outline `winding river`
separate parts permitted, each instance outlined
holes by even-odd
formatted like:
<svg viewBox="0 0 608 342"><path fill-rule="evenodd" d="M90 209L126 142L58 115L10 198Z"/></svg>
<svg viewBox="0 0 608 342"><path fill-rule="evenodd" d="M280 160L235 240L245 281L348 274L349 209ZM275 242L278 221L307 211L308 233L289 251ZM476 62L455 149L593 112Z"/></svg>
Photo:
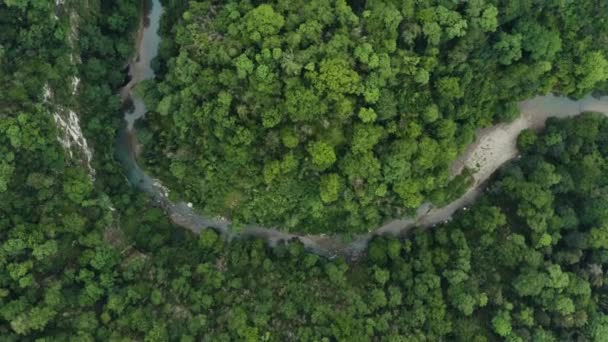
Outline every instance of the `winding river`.
<svg viewBox="0 0 608 342"><path fill-rule="evenodd" d="M343 242L340 236L312 235L298 235L253 225L244 226L237 234L231 229L229 221L217 218L211 218L200 215L186 202L172 202L168 197L169 190L162 185L160 181L149 176L137 165L137 154L138 144L134 122L143 118L147 110L142 100L134 94L133 89L138 83L156 77L150 63L157 56L160 40L158 29L163 10L159 0L151 0L151 8L145 8L145 15L140 27L137 40L137 55L129 66L130 82L119 91L123 101L133 103L133 109L125 113L125 127L119 131L116 143L116 154L130 183L151 196L166 212L174 223L197 233L206 228L213 228L229 239L250 236L264 239L272 248L282 241L298 238L307 250L331 258L341 255L349 259L356 259L365 249L370 239L376 235L388 234L397 235L403 234L413 227L429 227L447 220L458 210L471 204L483 191L484 183L501 165L517 156L516 142L518 134L526 128L543 129L546 118L553 117L561 118L575 116L586 111L600 112L608 116L608 97L594 98L589 96L577 101L551 95L535 97L519 104L521 115L516 121L478 130L476 142L455 162L451 171L454 176L466 167L476 171L473 176L474 184L463 196L446 206L439 208L433 208L429 205L423 205L414 218L392 220L371 233L358 236L349 242Z"/></svg>

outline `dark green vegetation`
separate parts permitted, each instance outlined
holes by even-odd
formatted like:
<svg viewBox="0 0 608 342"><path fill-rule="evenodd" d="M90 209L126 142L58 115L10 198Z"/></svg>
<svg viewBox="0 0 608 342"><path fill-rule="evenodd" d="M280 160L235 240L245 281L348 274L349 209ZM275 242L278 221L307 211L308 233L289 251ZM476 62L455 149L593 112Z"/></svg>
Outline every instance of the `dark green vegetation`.
<svg viewBox="0 0 608 342"><path fill-rule="evenodd" d="M32 172L33 158L54 155L43 160L61 171L63 151L57 146L44 148L34 143L11 149L30 162L11 177L2 195L0 237L0 333L5 341L44 338L55 341L143 339L147 341L181 340L242 341L336 340L367 341L373 338L390 341L459 340L488 341L501 337L514 341L547 341L582 340L601 341L608 333L608 277L605 272L608 265L608 169L608 119L593 114L578 119L551 123L540 137L530 132L523 134L519 143L526 152L521 160L502 171L480 203L460 214L451 224L417 232L405 240L378 238L371 243L368 257L353 266L304 253L299 243L268 250L261 241L237 241L228 245L209 229L196 238L166 223L160 210L125 211L121 230L116 228L103 197L96 195L83 171L69 168L62 174L43 166ZM53 129L40 125L41 114L21 122L38 135L27 137L26 141L53 140ZM5 129L0 137L4 146L13 146Z"/></svg>
<svg viewBox="0 0 608 342"><path fill-rule="evenodd" d="M310 232L361 232L413 210L427 199L440 206L459 196L463 177L450 182L449 167L453 160L474 138L474 129L517 116L516 102L547 91L576 96L584 95L608 77L608 27L605 16L608 8L606 1L344 1L231 1L192 1L172 31L165 29L164 59L169 63L161 68L161 83L144 85L148 105L156 112L149 125L153 138L144 157L149 167L177 194L208 214L230 217L236 221Z"/></svg>
<svg viewBox="0 0 608 342"><path fill-rule="evenodd" d="M88 1L86 5L80 5L82 18L79 22L79 35L75 42L75 49L82 59L82 63L79 67L79 73L82 83L78 98L78 102L75 106L82 119L84 133L94 147L95 151L94 167L98 174L98 184L106 192L113 195L113 202L118 206L122 200L116 197L127 192L127 185L119 167L114 160L114 146L113 142L117 135L116 131L123 126L122 105L120 98L116 95L118 88L126 82L127 66L134 53L134 33L137 29L140 9L140 0L116 0L110 1L98 0Z"/></svg>
<svg viewBox="0 0 608 342"><path fill-rule="evenodd" d="M258 240L238 240L228 244L209 229L197 237L170 224L162 211L151 207L144 197L130 190L112 157L112 142L120 125L120 105L114 93L123 81L119 71L131 54L132 36L137 20L137 1L87 1L84 8L73 2L53 20L54 1L0 1L0 268L0 341L169 341L495 341L605 341L608 332L608 119L591 113L572 120L550 122L544 133L523 132L518 142L524 156L498 173L479 203L458 215L451 223L430 230L413 232L407 239L377 238L371 243L367 257L350 266L342 260L329 261L304 252L301 245L294 243L271 250ZM85 134L95 149L96 179L94 183L76 157L71 159L57 141L59 133L51 117L61 106L78 109ZM79 13L79 38L71 47L66 36L70 26L70 11ZM82 81L77 96L71 96L70 77L79 75ZM43 102L44 84L53 91L50 103ZM82 56L82 64L71 64L71 53ZM168 44L163 49L165 57L175 49Z"/></svg>
<svg viewBox="0 0 608 342"><path fill-rule="evenodd" d="M202 329L207 340L304 340L369 341L374 337L388 341L490 341L504 338L509 341L604 341L608 333L608 277L605 270L608 265L608 163L608 119L596 114L586 114L574 120L550 121L545 133L538 136L531 132L522 133L520 144L524 153L520 160L502 170L490 186L487 194L479 203L458 215L453 222L427 231L417 231L407 240L378 238L370 245L368 257L357 264L347 265L340 261L328 262L303 252L296 243L270 252L258 241L226 245L211 231L204 232L197 242L190 241L186 261L176 262L175 255L184 256L184 247L167 248L165 269L177 270L163 275L167 288L151 295L149 307L162 307L161 317L176 317L165 325L168 336L187 330L191 337L196 329ZM140 242L147 241L147 235L142 233Z"/></svg>

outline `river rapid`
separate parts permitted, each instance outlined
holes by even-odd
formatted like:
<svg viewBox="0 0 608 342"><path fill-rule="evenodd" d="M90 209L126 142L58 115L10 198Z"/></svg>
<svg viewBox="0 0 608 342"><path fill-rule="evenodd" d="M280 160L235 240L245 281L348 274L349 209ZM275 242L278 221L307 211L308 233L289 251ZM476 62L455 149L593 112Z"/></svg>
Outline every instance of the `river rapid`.
<svg viewBox="0 0 608 342"><path fill-rule="evenodd" d="M369 242L374 236L383 234L402 235L414 227L431 227L439 223L449 220L456 211L473 203L483 190L485 182L498 168L518 155L516 144L517 137L522 130L529 128L538 130L544 127L546 119L550 117L562 118L575 116L586 111L600 112L608 116L608 97L595 98L588 96L578 101L551 95L539 96L519 104L521 114L518 119L510 123L503 123L477 131L476 141L452 166L452 175L458 174L466 167L475 171L473 175L474 183L465 194L453 202L441 208L434 208L428 204L423 205L413 218L392 220L371 233L357 236L347 242L340 236L290 234L271 228L248 225L235 232L231 227L230 221L202 216L187 202L173 202L168 198L169 190L158 180L151 177L140 168L137 162L137 151L139 146L136 134L135 122L144 118L147 110L142 100L133 92L133 88L141 81L155 78L154 71L151 67L151 61L157 56L160 40L158 29L163 10L159 0L150 0L151 8L144 8L144 14L136 42L137 54L129 66L130 82L119 91L124 102L133 104L133 109L124 113L125 127L120 130L116 142L116 155L130 183L138 189L147 193L164 209L174 223L199 234L203 229L213 228L229 239L240 237L254 237L263 239L272 247L284 241L298 239L308 251L330 258L342 256L352 260L358 258L365 250Z"/></svg>

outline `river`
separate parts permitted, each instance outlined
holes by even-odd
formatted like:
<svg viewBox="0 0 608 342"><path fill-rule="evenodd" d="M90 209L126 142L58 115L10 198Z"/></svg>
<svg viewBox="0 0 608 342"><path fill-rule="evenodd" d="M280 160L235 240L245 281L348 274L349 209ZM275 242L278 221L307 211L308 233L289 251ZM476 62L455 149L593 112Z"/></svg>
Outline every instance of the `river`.
<svg viewBox="0 0 608 342"><path fill-rule="evenodd" d="M116 142L116 154L130 183L151 196L166 212L174 223L197 233L206 228L213 228L229 239L240 237L255 237L263 239L272 247L283 241L299 239L307 250L326 257L344 256L349 259L355 259L364 252L370 239L374 236L383 234L402 235L415 226L430 227L450 219L456 211L471 204L483 191L485 182L500 166L517 156L516 141L520 132L526 128L543 129L547 117L571 117L586 111L600 112L608 116L608 97L596 98L589 96L577 101L551 95L539 96L519 104L521 116L511 123L504 123L478 130L476 142L470 146L464 154L453 163L452 174L457 174L465 167L475 170L473 185L463 196L443 208L433 208L426 203L419 209L415 217L407 219L395 219L380 227L371 233L357 236L347 243L339 236L289 234L278 230L254 225L245 226L236 234L230 227L231 223L227 220L202 216L190 205L184 202L175 203L168 199L169 190L159 181L151 177L140 168L137 162L138 142L134 123L143 118L147 110L142 100L134 94L133 89L138 83L156 77L150 63L157 56L160 39L158 29L163 10L159 0L151 0L151 8L146 8L136 42L137 46L137 56L131 61L129 68L130 82L120 90L122 100L133 104L133 109L124 113L125 127L120 130Z"/></svg>

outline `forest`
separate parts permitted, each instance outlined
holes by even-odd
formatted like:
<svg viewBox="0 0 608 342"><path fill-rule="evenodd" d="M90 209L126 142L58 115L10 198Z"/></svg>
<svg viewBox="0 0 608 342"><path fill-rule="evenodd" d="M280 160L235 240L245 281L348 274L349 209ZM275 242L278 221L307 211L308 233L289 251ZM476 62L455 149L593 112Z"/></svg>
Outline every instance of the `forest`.
<svg viewBox="0 0 608 342"><path fill-rule="evenodd" d="M392 218L411 214L426 200L440 207L459 196L463 177L450 178L450 165L474 139L475 129L517 117L517 102L546 92L579 97L597 88L597 84L608 79L608 28L605 16L608 4L601 1L399 1L227 1L192 1L167 35L173 44L164 51L166 69L161 70L157 81L140 86L153 113L145 125L145 166L172 188L175 198L185 199L207 214L231 218L234 222L253 223L297 232L318 233L365 233Z"/></svg>
<svg viewBox="0 0 608 342"><path fill-rule="evenodd" d="M118 89L128 81L125 68L133 54L142 3L138 0L41 1L0 0L0 251L0 341L608 341L608 118L598 113L586 113L571 119L549 119L544 131L524 130L516 141L521 155L501 168L488 183L481 199L446 222L429 229L416 229L403 236L377 236L359 260L329 259L308 252L295 240L272 248L260 239L227 239L210 228L197 235L176 225L148 196L129 185L113 150L117 133L124 126ZM449 164L474 138L475 129L517 117L516 101L549 91L574 97L608 90L607 4L601 1L467 1L307 1L296 7L289 1L197 1L165 0L160 57L155 62L158 78L139 87L151 111L140 132L145 146L141 161L181 196L210 213L224 215L242 223L282 224L289 231L359 233L387 219L408 214L422 201L445 203L458 196L464 179L449 177ZM81 152L63 145L63 132L56 118L67 115L67 107L78 113L83 132L93 151L92 175ZM77 22L77 39L70 39ZM80 80L74 92L72 78Z"/></svg>

